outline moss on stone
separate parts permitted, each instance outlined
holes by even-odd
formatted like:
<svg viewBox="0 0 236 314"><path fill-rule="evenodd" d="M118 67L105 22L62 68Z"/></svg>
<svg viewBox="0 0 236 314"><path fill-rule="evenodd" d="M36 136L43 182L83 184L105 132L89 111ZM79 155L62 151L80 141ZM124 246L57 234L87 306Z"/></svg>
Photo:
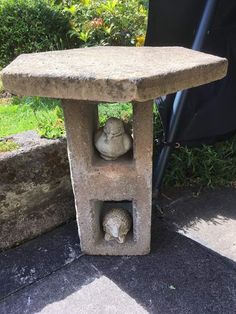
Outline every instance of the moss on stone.
<svg viewBox="0 0 236 314"><path fill-rule="evenodd" d="M7 139L1 142L0 143L0 153L12 151L16 150L20 147L15 141L10 139Z"/></svg>

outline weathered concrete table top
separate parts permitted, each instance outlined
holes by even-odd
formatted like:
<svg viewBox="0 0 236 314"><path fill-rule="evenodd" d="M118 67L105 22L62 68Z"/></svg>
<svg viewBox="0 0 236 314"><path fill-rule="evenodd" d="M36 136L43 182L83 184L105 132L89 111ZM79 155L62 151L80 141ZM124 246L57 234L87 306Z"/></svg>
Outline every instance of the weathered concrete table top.
<svg viewBox="0 0 236 314"><path fill-rule="evenodd" d="M14 94L30 96L42 96L65 99L72 99L109 101L145 101L180 90L204 84L222 78L226 73L228 63L225 59L179 47L95 47L93 48L78 49L21 55L7 67L3 71L3 82L6 89Z"/></svg>
<svg viewBox="0 0 236 314"><path fill-rule="evenodd" d="M222 58L178 47L147 47L139 48L117 47L98 47L22 55L3 70L3 82L6 89L12 93L20 95L37 96L44 96L62 99L65 118L65 122L72 182L75 198L77 217L81 248L86 253L91 254L114 255L142 255L150 252L151 234L152 188L153 118L153 101L156 97L203 84L219 79L225 76L227 69L227 60ZM94 146L95 136L99 126L98 119L98 103L103 102L119 102L126 101L132 102L133 110L133 129L132 150L115 161L103 160ZM132 221L132 228L129 232L124 243L119 243L114 240L107 241L102 225L103 218L113 207L128 211ZM113 137L117 140L120 130Z"/></svg>

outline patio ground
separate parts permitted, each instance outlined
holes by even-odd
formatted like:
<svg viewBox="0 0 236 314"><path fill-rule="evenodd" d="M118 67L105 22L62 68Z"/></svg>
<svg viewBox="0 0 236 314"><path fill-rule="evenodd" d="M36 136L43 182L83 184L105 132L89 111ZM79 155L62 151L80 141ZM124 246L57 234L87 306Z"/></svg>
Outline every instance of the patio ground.
<svg viewBox="0 0 236 314"><path fill-rule="evenodd" d="M199 195L190 191L165 191L161 201L164 214L157 210L153 213L152 252L149 256L129 257L110 257L86 256L82 254L79 246L76 223L73 221L53 231L16 248L7 251L0 254L0 313L6 314L39 313L58 314L89 313L168 313L235 313L236 301L236 189L222 189L204 192Z"/></svg>

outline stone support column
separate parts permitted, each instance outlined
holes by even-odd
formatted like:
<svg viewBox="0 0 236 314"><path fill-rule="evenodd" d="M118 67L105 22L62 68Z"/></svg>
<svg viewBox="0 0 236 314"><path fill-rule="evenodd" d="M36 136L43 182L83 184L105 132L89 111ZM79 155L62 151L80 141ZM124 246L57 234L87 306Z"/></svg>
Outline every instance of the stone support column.
<svg viewBox="0 0 236 314"><path fill-rule="evenodd" d="M101 159L96 150L94 144L94 134L98 124L97 104L84 101L64 100L63 105L67 135L68 145L68 152L70 164L72 181L76 204L77 219L82 250L88 254L115 255L141 255L149 253L150 249L151 225L152 174L153 129L152 119L153 115L153 102L149 101L144 103L138 102L133 103L133 134L134 138L133 149L133 153L114 161L108 161ZM104 209L109 207L109 203L114 205L114 202L123 202L124 206L130 206L130 209L133 221L133 227L129 234L125 243L121 244L114 241L105 241L102 226L102 217Z"/></svg>

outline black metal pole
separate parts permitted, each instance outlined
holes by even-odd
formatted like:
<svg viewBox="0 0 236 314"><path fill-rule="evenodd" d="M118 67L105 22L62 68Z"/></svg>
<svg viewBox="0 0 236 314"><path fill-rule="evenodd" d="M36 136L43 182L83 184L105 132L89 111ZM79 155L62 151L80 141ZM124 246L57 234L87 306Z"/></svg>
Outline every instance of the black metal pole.
<svg viewBox="0 0 236 314"><path fill-rule="evenodd" d="M218 0L207 0L201 20L199 24L192 48L192 49L197 51L201 50L203 43L209 27L209 25L214 14L216 5ZM171 119L170 122L169 131L167 135L167 143L174 143L179 122L184 105L187 96L188 90L183 90L185 91L180 91L176 93L176 95L173 106ZM166 169L171 150L171 146L165 145L162 149L159 156L157 164L154 170L154 187L153 191L154 197L157 197L163 180L165 169Z"/></svg>

